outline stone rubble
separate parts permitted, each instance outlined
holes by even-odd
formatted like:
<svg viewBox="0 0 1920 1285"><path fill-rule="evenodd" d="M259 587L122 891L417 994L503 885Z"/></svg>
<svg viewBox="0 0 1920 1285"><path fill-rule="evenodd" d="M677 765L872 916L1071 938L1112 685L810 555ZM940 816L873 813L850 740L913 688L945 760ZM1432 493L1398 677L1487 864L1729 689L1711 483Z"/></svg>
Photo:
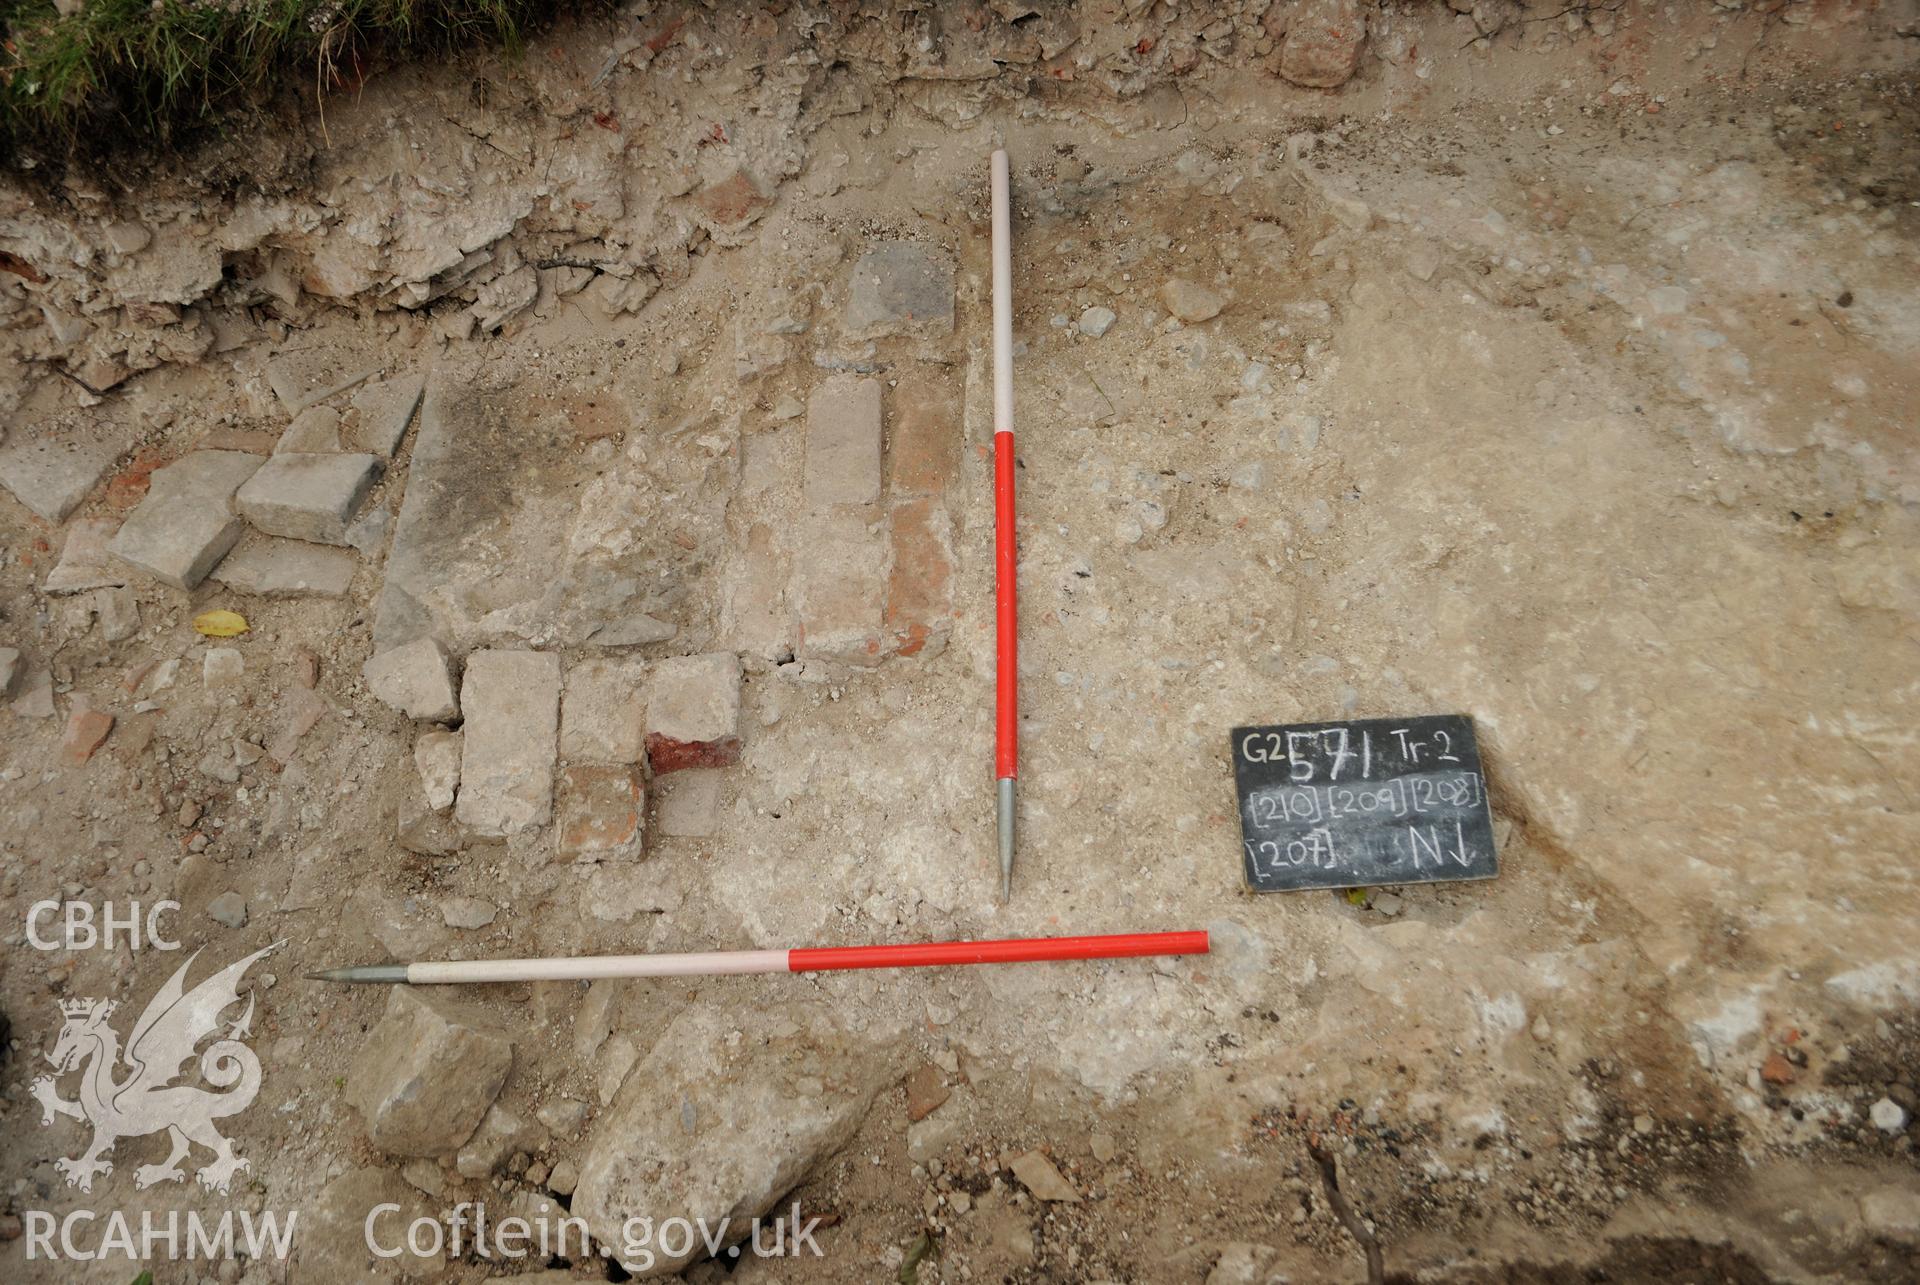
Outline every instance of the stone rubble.
<svg viewBox="0 0 1920 1285"><path fill-rule="evenodd" d="M449 722L460 717L460 701L447 651L436 638L423 637L371 657L362 669L369 693L409 718L421 722Z"/></svg>
<svg viewBox="0 0 1920 1285"><path fill-rule="evenodd" d="M451 1155L470 1138L498 1094L513 1061L513 1041L467 1007L418 987L391 987L384 1015L365 1039L345 1085L345 1099L359 1111L371 1144L393 1155L429 1157Z"/></svg>
<svg viewBox="0 0 1920 1285"><path fill-rule="evenodd" d="M438 728L421 733L416 739L413 752L427 806L431 811L444 812L453 807L459 783L461 748L461 733Z"/></svg>
<svg viewBox="0 0 1920 1285"><path fill-rule="evenodd" d="M571 1208L603 1243L619 1248L618 1228L630 1216L703 1218L714 1228L727 1218L730 1239L744 1236L750 1220L765 1213L823 1158L846 1144L872 1099L873 1089L828 1049L791 1036L749 1056L728 1053L723 1018L698 1007L683 1009L661 1032L594 1127L580 1170ZM692 1250L680 1256L660 1254L652 1265L627 1264L642 1279L672 1274L693 1260ZM741 1138L755 1139L751 1148L738 1145Z"/></svg>

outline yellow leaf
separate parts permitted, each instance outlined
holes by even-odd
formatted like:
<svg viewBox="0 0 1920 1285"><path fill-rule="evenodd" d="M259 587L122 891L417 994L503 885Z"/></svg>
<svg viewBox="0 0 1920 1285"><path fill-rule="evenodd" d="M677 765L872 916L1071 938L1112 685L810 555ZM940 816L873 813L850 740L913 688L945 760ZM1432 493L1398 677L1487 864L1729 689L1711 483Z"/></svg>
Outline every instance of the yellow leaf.
<svg viewBox="0 0 1920 1285"><path fill-rule="evenodd" d="M202 613L194 618L193 624L196 631L205 636L217 638L232 638L249 631L249 624L243 616L230 610L213 610Z"/></svg>
<svg viewBox="0 0 1920 1285"><path fill-rule="evenodd" d="M1368 903L1369 891L1366 887L1348 889L1345 894L1346 900L1351 904L1357 906L1363 906Z"/></svg>

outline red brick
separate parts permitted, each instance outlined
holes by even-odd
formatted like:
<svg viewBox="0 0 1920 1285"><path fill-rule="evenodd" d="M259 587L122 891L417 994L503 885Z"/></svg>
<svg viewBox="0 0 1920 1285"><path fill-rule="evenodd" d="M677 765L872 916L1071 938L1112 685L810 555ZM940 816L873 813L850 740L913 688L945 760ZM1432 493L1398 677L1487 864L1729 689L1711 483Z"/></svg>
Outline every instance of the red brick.
<svg viewBox="0 0 1920 1285"><path fill-rule="evenodd" d="M899 497L922 494L943 495L956 470L961 420L960 396L949 380L923 372L902 376L893 392L888 444L892 495Z"/></svg>
<svg viewBox="0 0 1920 1285"><path fill-rule="evenodd" d="M713 768L730 766L740 761L741 743L737 735L710 741L683 741L657 733L649 733L646 738L648 764L656 775L697 768Z"/></svg>
<svg viewBox="0 0 1920 1285"><path fill-rule="evenodd" d="M636 859L644 855L644 826L645 794L638 767L624 765L574 765L563 770L559 783L557 856L564 860Z"/></svg>
<svg viewBox="0 0 1920 1285"><path fill-rule="evenodd" d="M714 223L724 229L737 229L745 226L759 216L770 203L754 174L743 168L729 178L704 189L695 196L694 202Z"/></svg>
<svg viewBox="0 0 1920 1285"><path fill-rule="evenodd" d="M60 758L69 765L76 766L86 763L111 732L115 721L111 714L77 704L71 711L60 747Z"/></svg>
<svg viewBox="0 0 1920 1285"><path fill-rule="evenodd" d="M950 548L950 520L943 504L929 496L897 503L892 510L891 532L893 559L888 584L884 620L894 650L903 655L915 655L931 643L939 651L950 631L952 615L952 562Z"/></svg>

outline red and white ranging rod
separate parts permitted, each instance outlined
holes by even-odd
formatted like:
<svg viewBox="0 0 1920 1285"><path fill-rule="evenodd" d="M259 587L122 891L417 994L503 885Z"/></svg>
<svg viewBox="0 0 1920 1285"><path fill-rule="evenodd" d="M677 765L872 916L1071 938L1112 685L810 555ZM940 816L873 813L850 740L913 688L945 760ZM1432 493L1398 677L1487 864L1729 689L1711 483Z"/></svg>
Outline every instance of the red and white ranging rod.
<svg viewBox="0 0 1920 1285"><path fill-rule="evenodd" d="M471 960L353 966L319 971L307 975L318 980L357 983L437 984L783 973L1097 959L1209 953L1209 936L1205 930L1103 935L675 954L590 956L571 958Z"/></svg>
<svg viewBox="0 0 1920 1285"><path fill-rule="evenodd" d="M1008 154L1000 148L991 155L991 208L993 339L995 544L997 645L996 666L996 741L997 813L1003 901L1009 898L1013 863L1018 740L1015 485L1012 372L1012 290Z"/></svg>

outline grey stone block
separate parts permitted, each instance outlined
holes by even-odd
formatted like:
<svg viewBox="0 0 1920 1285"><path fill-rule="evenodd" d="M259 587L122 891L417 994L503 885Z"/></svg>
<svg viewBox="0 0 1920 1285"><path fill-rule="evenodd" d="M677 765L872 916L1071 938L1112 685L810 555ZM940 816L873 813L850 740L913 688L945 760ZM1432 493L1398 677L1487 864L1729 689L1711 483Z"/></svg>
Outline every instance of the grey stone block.
<svg viewBox="0 0 1920 1285"><path fill-rule="evenodd" d="M243 527L233 510L233 496L263 463L259 456L233 451L197 451L153 473L147 496L125 522L108 546L114 556L177 588L190 589L198 585L238 540Z"/></svg>
<svg viewBox="0 0 1920 1285"><path fill-rule="evenodd" d="M372 454L283 453L270 457L240 490L235 500L240 514L259 530L275 535L322 544L347 545L349 525L380 474L381 460Z"/></svg>

